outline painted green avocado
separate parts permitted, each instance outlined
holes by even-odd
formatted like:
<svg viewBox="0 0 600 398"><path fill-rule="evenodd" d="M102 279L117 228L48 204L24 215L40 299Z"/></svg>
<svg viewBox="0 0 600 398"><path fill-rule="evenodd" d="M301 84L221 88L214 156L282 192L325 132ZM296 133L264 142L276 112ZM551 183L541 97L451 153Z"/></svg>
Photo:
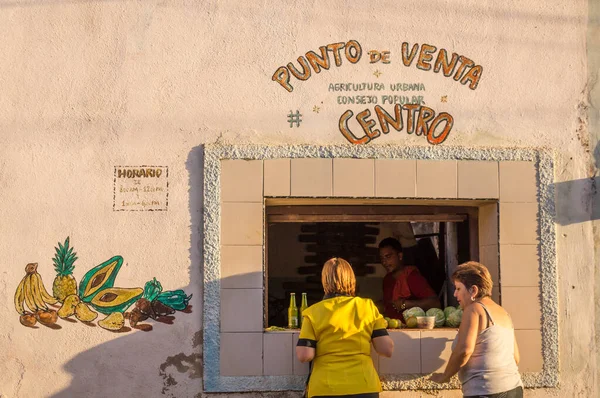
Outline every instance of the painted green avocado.
<svg viewBox="0 0 600 398"><path fill-rule="evenodd" d="M106 288L112 288L114 285L114 281L123 263L123 258L120 256L115 256L88 271L82 279L79 285L79 296L81 300L87 303L90 303L97 293Z"/></svg>
<svg viewBox="0 0 600 398"><path fill-rule="evenodd" d="M142 295L144 290L141 288L127 288L112 287L103 289L96 294L94 296L90 302L91 307L104 314L110 314L116 312L123 312L139 299Z"/></svg>

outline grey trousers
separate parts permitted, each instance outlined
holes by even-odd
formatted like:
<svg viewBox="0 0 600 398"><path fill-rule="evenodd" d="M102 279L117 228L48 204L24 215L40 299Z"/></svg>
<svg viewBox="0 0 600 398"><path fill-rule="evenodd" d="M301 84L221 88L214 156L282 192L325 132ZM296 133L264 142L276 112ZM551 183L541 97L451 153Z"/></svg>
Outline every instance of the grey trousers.
<svg viewBox="0 0 600 398"><path fill-rule="evenodd" d="M523 388L521 387L517 387L517 388L507 391L499 393L493 394L484 395L468 396L464 396L464 398L523 398Z"/></svg>

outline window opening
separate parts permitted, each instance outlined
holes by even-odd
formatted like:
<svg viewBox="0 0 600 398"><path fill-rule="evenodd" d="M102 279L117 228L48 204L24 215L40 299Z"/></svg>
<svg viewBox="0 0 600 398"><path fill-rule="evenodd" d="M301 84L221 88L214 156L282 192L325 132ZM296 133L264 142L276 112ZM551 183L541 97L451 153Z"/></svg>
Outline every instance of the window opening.
<svg viewBox="0 0 600 398"><path fill-rule="evenodd" d="M322 300L321 270L325 261L332 257L343 257L351 263L357 279L357 295L372 299L378 304L382 299L382 278L386 274L380 263L378 245L381 240L389 236L398 237L402 244L405 264L416 265L438 295L443 306L457 305L453 295L454 289L449 277L459 263L478 258L477 231L477 207L453 206L325 206L270 206L266 207L266 269L265 320L266 326L286 326L290 292L296 293L297 298L303 292L307 293L309 305Z"/></svg>

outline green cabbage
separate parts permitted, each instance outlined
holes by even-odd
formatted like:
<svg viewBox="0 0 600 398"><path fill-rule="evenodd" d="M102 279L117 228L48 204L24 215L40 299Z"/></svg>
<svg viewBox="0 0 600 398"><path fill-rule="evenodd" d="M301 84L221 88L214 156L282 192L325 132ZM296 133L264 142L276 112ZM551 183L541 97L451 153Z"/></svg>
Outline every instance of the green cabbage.
<svg viewBox="0 0 600 398"><path fill-rule="evenodd" d="M435 327L443 327L446 320L444 313L441 309L437 308L432 308L426 311L426 316L435 316Z"/></svg>
<svg viewBox="0 0 600 398"><path fill-rule="evenodd" d="M460 325L463 312L460 308L455 311L451 312L447 319L446 320L446 325L450 327L459 327Z"/></svg>
<svg viewBox="0 0 600 398"><path fill-rule="evenodd" d="M451 312L453 312L457 310L457 308L452 306L449 306L444 309L444 313L446 318L447 319Z"/></svg>
<svg viewBox="0 0 600 398"><path fill-rule="evenodd" d="M413 316L416 317L421 316L425 316L425 311L419 307L414 307L409 309L408 309L403 312L403 316L405 320Z"/></svg>

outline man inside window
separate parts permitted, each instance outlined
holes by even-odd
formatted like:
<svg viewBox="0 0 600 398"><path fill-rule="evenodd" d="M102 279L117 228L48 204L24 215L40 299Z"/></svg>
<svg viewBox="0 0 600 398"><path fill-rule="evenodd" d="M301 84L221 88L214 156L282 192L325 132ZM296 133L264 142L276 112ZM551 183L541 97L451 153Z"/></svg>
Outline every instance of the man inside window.
<svg viewBox="0 0 600 398"><path fill-rule="evenodd" d="M402 247L399 241L391 236L382 240L379 245L379 251L381 262L387 273L383 280L383 296L384 312L385 316L395 319L400 319L405 322L402 316L404 310L414 307L419 307L426 311L431 308L441 308L439 299L436 294L427 281L421 274L416 266L403 264L402 257L403 259Z"/></svg>

